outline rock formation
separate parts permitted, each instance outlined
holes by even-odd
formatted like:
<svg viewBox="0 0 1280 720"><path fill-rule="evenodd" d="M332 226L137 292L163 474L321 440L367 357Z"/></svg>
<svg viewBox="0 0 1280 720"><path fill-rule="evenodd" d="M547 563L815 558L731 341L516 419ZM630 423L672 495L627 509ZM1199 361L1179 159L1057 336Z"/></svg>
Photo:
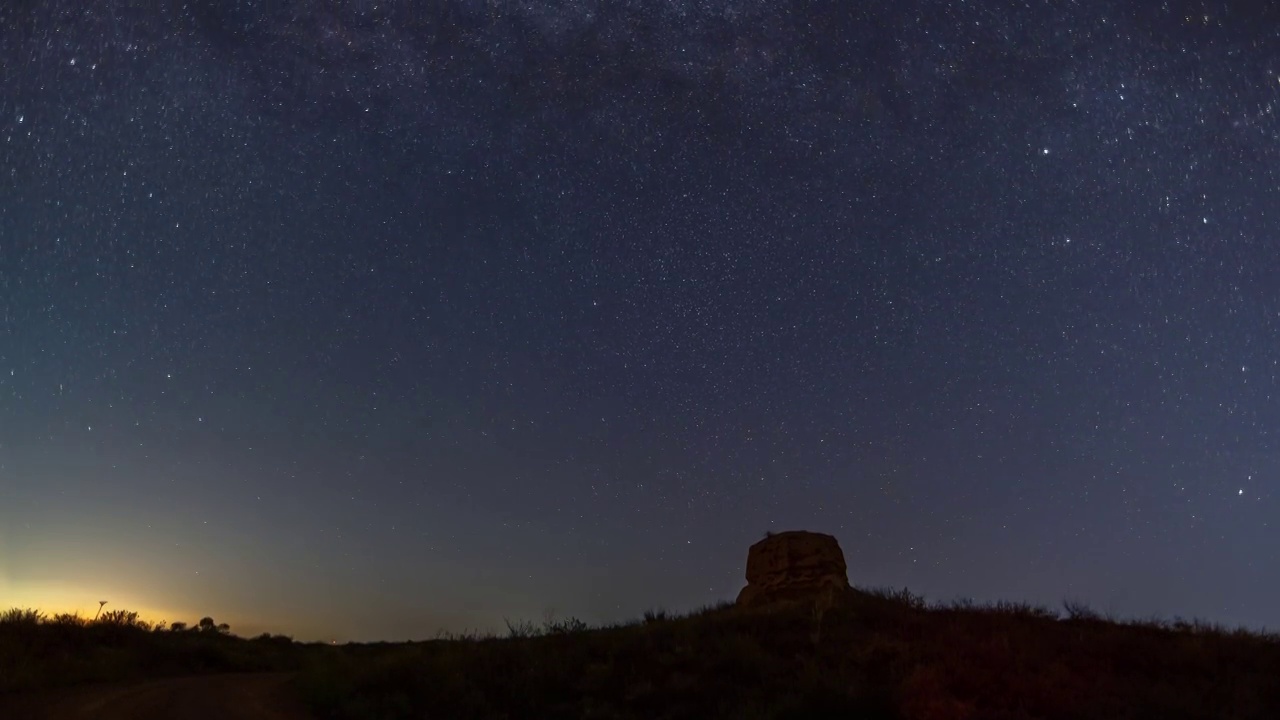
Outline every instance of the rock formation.
<svg viewBox="0 0 1280 720"><path fill-rule="evenodd" d="M747 586L740 591L736 603L741 607L754 607L782 600L801 600L815 598L831 591L840 592L850 590L845 559L836 538L826 534L803 531L789 531L770 534L750 547L746 567Z"/></svg>

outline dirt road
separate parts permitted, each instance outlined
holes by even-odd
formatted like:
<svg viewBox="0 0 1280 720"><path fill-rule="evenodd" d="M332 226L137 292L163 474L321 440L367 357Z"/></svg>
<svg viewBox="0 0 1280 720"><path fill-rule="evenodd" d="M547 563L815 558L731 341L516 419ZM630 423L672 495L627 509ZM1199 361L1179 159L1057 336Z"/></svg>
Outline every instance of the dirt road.
<svg viewBox="0 0 1280 720"><path fill-rule="evenodd" d="M229 674L178 678L121 685L87 687L12 700L9 706L0 700L0 718L11 720L306 720L307 716L291 694L289 684L290 674Z"/></svg>

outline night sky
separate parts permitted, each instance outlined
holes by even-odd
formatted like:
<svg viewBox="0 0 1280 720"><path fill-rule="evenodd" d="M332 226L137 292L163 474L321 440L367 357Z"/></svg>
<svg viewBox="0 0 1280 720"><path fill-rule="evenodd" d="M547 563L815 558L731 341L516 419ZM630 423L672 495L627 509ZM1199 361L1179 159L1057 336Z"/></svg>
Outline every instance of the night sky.
<svg viewBox="0 0 1280 720"><path fill-rule="evenodd" d="M273 630L306 639L408 639L554 613L600 623L732 599L742 586L747 547L769 530L810 529L839 538L854 586L907 586L931 599L1079 601L1122 617L1175 616L1280 628L1280 14L1258 2L849 2L845 0L492 0L133 3L25 0L0 8L0 604L94 613L100 599L158 621L214 616L242 634Z"/></svg>

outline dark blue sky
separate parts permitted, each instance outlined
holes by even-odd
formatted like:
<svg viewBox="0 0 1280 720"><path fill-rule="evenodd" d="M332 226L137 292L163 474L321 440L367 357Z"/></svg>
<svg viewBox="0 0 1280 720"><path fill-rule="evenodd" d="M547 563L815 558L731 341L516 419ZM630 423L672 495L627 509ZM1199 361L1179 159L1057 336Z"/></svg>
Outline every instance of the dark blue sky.
<svg viewBox="0 0 1280 720"><path fill-rule="evenodd" d="M93 611L100 598L170 620L212 615L242 631L269 629L308 638L401 639L556 612L598 622L731 599L742 585L746 548L770 528L830 531L843 543L853 584L906 586L933 599L1082 600L1119 616L1180 615L1254 626L1280 627L1280 245L1280 12L1243 3L852 3L834 0L439 2L201 2L145 12L120 3L22 2L0 11L0 603Z"/></svg>

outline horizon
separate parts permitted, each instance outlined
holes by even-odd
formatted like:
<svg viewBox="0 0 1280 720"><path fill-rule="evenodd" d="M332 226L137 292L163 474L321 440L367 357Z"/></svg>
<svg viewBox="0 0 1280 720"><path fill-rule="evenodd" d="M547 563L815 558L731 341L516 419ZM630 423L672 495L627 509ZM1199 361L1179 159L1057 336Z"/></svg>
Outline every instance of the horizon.
<svg viewBox="0 0 1280 720"><path fill-rule="evenodd" d="M1068 597L1121 617L1184 615L1247 628L1280 628L1280 252L1280 39L1270 7L1211 8L1189 2L972 5L815 0L640 3L307 3L291 11L202 0L140 12L129 3L53 0L0 7L0 316L0 594L83 608L98 600L301 636L400 639L554 613L596 623L730 600L742 586L747 549L766 530L813 529L839 538L854 586L905 587L933 599L1023 600L1056 608Z"/></svg>
<svg viewBox="0 0 1280 720"><path fill-rule="evenodd" d="M429 635L409 637L345 637L338 633L288 632L289 628L274 628L235 618L228 622L230 635L251 640L263 634L288 636L293 642L306 643L368 644L430 641L457 634L476 633L482 636L501 636L508 628L507 622L517 623L526 622L540 623L578 617L572 615L546 614L535 617L503 617L495 624L466 624L455 627L440 627ZM1028 602L1032 607L1046 609L1062 620L1068 617L1061 608L1067 603L1080 603L1089 610L1097 612L1103 620L1120 624L1182 621L1208 624L1229 631L1242 630L1261 635L1275 635L1280 628L1234 624L1210 617L1190 616L1175 613L1170 615L1118 616L1090 605L1085 598L1065 598L1057 605ZM194 628L201 617L211 617L220 624L227 618L216 613L187 613L189 620L181 613L158 613L138 610L136 606L127 604L113 608L104 606L103 613L113 609L136 612L139 620L152 624L163 622L167 631L174 622L184 622L188 629ZM20 600L3 607L0 612L11 608L36 610L48 619L63 613L89 620L94 620L97 609L95 602L91 610L73 606L50 606L36 602L25 602ZM973 601L976 606L1027 602L1017 598L925 598L926 610L945 609L949 604L964 601ZM601 628L640 619L644 613L586 623L586 629ZM681 616L701 611L712 604L686 608L670 608L659 606L650 609ZM860 592L897 589L887 586L861 586L855 583L853 589ZM12 597L24 598L20 592Z"/></svg>
<svg viewBox="0 0 1280 720"><path fill-rule="evenodd" d="M133 602L114 603L108 600L102 611L123 610L137 612L140 619L150 623L163 622L167 626L175 622L183 622L193 628L200 618L208 616L220 623L227 622L233 635L250 639L262 634L287 635L296 642L345 643L416 642L436 639L443 634L473 632L500 636L508 622L529 621L539 623L551 619L577 618L586 622L589 627L602 627L638 619L647 611L656 610L682 615L715 605L716 601L688 607L673 607L661 604L648 605L638 611L609 617L587 618L546 607L537 614L483 618L447 625L442 624L429 633L403 637L396 637L362 634L346 635L331 626L310 627L286 622L275 626L256 621L252 615L245 617L205 612L164 612ZM1174 610L1166 614L1117 614L1114 610L1094 604L1090 598L1064 595L1056 603L1019 597L977 596L934 597L922 595L930 609L959 601L971 601L979 605L1002 603L1025 603L1048 610L1062 618L1062 607L1068 603L1080 603L1107 620L1121 623L1160 620L1166 621L1181 620L1210 623L1231 630L1238 628L1261 634L1275 633L1280 627L1234 623L1219 617L1192 615ZM41 611L47 618L63 612L91 620L98 609L97 602L82 605L41 602L41 598L55 597L59 594L83 595L77 591L66 589L52 593L46 588L37 588L24 592L12 585L0 583L1 611L14 607ZM897 586L860 583L851 578L852 587L857 591L896 590ZM733 602L731 595L718 602ZM917 589L908 587L915 594Z"/></svg>

